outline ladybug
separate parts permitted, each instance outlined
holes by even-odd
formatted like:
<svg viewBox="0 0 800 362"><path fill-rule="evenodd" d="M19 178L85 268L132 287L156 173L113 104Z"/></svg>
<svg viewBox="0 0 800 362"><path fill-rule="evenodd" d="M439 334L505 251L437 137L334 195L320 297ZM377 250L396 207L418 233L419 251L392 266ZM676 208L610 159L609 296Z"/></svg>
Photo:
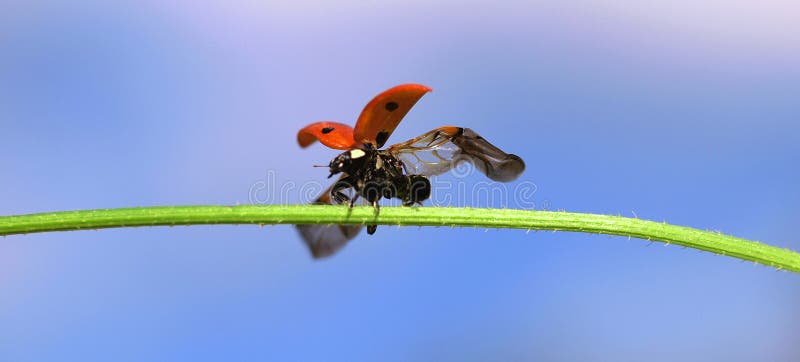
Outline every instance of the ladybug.
<svg viewBox="0 0 800 362"><path fill-rule="evenodd" d="M299 144L303 149L317 141L330 148L344 151L329 163L329 178L339 174L339 179L316 199L315 204L347 204L352 208L358 199L362 199L379 211L379 199L384 198L398 198L405 207L423 203L431 194L431 184L428 177L442 174L465 162L471 164L492 180L502 182L514 181L524 170L526 166L520 157L504 152L470 129L453 126L442 126L407 141L395 144L382 149L389 137L407 113L432 88L419 84L404 84L389 89L377 95L365 107L357 120L354 128L342 123L326 121L313 123L301 129L296 136ZM314 258L320 258L332 255L358 234L363 226L359 225L295 225ZM377 225L367 225L367 234L373 234L377 230Z"/></svg>

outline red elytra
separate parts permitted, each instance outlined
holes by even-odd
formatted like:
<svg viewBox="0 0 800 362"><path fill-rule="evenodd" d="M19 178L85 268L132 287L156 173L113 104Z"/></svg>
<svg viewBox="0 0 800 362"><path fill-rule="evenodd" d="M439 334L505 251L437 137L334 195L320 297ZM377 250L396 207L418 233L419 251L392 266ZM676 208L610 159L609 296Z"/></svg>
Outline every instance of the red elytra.
<svg viewBox="0 0 800 362"><path fill-rule="evenodd" d="M331 148L344 150L366 144L370 144L380 149L410 109L428 92L433 91L429 87L419 84L404 84L389 89L379 94L366 105L359 116L354 128L335 122L320 122L314 123L298 131L298 141L302 147L306 147L316 140Z"/></svg>

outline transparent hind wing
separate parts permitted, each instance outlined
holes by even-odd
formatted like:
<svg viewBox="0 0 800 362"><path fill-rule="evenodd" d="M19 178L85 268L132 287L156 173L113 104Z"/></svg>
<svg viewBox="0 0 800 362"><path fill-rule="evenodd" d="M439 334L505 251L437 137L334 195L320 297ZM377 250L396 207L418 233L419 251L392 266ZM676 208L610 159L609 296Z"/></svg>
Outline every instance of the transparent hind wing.
<svg viewBox="0 0 800 362"><path fill-rule="evenodd" d="M448 172L462 163L469 162L489 178L495 181L506 182L513 181L524 171L525 165L522 159L515 155L506 153L490 143L471 129L451 126L440 127L408 141L390 146L387 151L391 153L403 161L405 170L409 174L418 174L430 176L439 175Z"/></svg>
<svg viewBox="0 0 800 362"><path fill-rule="evenodd" d="M306 225L294 225L308 247L313 257L317 259L328 257L334 254L344 247L347 243L358 235L363 227L360 225L317 225L310 224Z"/></svg>
<svg viewBox="0 0 800 362"><path fill-rule="evenodd" d="M341 249L351 240L357 236L363 227L360 225L331 225L304 224L300 225L295 225L295 227L308 247L313 257L318 259L328 257L334 254ZM330 196L333 185L327 189L311 204L337 204Z"/></svg>

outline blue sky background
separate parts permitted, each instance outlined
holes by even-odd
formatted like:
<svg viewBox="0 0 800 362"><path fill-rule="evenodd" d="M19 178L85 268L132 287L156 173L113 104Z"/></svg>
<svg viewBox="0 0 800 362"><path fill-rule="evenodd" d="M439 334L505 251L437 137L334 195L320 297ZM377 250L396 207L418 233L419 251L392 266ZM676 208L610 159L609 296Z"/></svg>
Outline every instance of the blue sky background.
<svg viewBox="0 0 800 362"><path fill-rule="evenodd" d="M670 2L577 0L554 3L522 2L488 5L477 2L370 1L326 2L158 2L3 2L0 14L0 215L74 209L158 205L250 203L250 188L274 174L277 184L325 181L326 172L310 165L327 163L337 152L318 146L302 151L295 143L296 130L315 120L354 121L364 104L377 93L399 83L418 82L435 88L408 115L391 139L399 142L444 124L465 125L525 160L529 168L515 184L535 183L534 207L625 215L718 231L798 250L800 213L800 101L800 5L791 1ZM190 227L122 229L15 236L0 238L0 361L287 360L522 360L787 361L800 359L800 279L797 275L693 250L627 238L565 233L436 228L380 228L375 236L361 235L335 258L313 262L291 226L196 226ZM458 198L456 205L502 206L484 199ZM445 178L471 187L484 178ZM286 202L301 202L303 196L289 191Z"/></svg>

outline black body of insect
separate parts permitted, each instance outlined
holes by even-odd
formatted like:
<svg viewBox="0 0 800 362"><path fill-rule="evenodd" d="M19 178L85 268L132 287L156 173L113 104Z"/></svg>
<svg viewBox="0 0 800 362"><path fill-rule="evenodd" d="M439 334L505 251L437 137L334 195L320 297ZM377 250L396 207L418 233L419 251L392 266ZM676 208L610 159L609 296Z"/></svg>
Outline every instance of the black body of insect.
<svg viewBox="0 0 800 362"><path fill-rule="evenodd" d="M363 198L378 211L380 198L399 198L405 207L415 204L420 204L431 196L431 183L425 175L405 175L403 161L387 151L376 150L371 144L367 144L362 148L358 148L346 151L334 158L329 164L330 172L329 178L342 172L342 177L333 185L330 191L330 196L337 205L349 202L350 207L354 206L359 196ZM368 225L367 230L368 234L372 234L376 231L377 225ZM355 190L352 199L342 191L349 189Z"/></svg>

